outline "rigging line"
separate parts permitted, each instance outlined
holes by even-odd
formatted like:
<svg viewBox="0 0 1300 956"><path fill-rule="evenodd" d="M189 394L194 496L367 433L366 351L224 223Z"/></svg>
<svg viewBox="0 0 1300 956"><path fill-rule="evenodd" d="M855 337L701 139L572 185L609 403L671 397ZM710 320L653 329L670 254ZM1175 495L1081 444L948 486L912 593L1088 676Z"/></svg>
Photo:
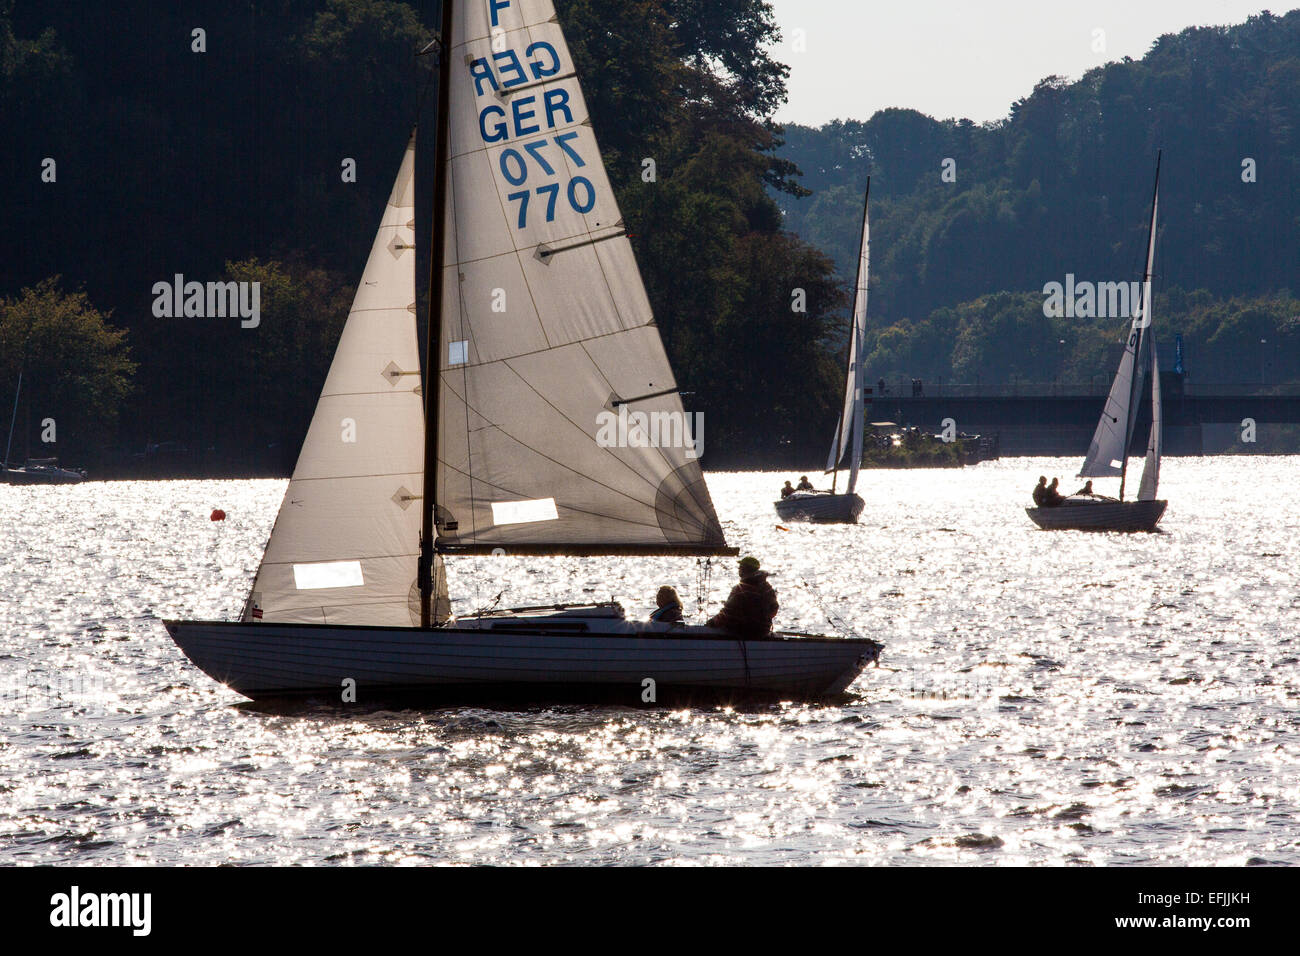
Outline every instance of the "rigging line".
<svg viewBox="0 0 1300 956"><path fill-rule="evenodd" d="M418 96L416 114L418 127L418 119L422 114L427 94L437 73L436 60L429 70L423 86ZM417 59L422 56L432 51L436 43L439 56L444 55L443 44L444 37L439 36L414 55Z"/></svg>
<svg viewBox="0 0 1300 956"><path fill-rule="evenodd" d="M637 332L649 328L657 328L652 320L642 325L626 326L593 335L587 335L554 345L548 343L546 347L524 351L505 356L472 362L462 363L471 368L480 368L499 363L504 364L517 359L529 357L574 346L579 346L620 334Z"/></svg>
<svg viewBox="0 0 1300 956"><path fill-rule="evenodd" d="M485 421L493 425L502 435L524 448L562 468L628 499L641 504L647 504L644 500L613 487L550 456L517 437L498 423L495 423L475 407L473 412ZM589 434L542 395L515 369L507 362L501 362L544 402L552 407L560 417L567 421L585 437L590 438ZM621 464L636 477L640 479L657 494L658 487L630 464L618 457L609 449L601 449L615 461ZM468 402L460 395L455 396L468 406Z"/></svg>
<svg viewBox="0 0 1300 956"><path fill-rule="evenodd" d="M674 462L668 455L663 446L646 446L652 448L659 453L659 459L667 469L669 475L675 474L682 468L694 461L698 466L698 458L691 458L687 457L685 462L679 465ZM585 342L577 343L589 360L594 368L611 392L614 393L613 384L588 350ZM673 384L673 388L662 394L670 394L677 393L679 396L679 389L676 382L675 377L672 373L665 351L664 354L664 363L668 370L668 375ZM687 414L683 407L681 410L682 420L681 424L683 442L686 438L687 424ZM656 394L649 396L643 396L643 399L658 397ZM659 341L660 349L663 350L662 340L660 337ZM658 486L655 489L656 496L658 493ZM678 402L680 406L680 396ZM616 401L615 406L619 405ZM710 508L712 504L710 500Z"/></svg>
<svg viewBox="0 0 1300 956"><path fill-rule="evenodd" d="M566 504L558 507L562 507L567 511L575 514L595 517L623 524L662 530L659 525L647 522L631 520L627 518L584 509ZM523 497L525 493L499 485L482 478L478 478L453 466L444 463L444 467L464 477L469 481L475 481L505 493ZM696 524L696 529L702 532L710 529L706 526ZM646 507L653 507L638 499L631 500Z"/></svg>

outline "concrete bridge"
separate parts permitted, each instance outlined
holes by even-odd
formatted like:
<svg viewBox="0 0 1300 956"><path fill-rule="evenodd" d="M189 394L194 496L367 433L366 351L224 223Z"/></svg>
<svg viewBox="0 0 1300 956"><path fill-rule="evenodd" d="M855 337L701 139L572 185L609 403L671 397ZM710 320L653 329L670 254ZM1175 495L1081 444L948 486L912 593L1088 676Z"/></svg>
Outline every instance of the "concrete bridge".
<svg viewBox="0 0 1300 956"><path fill-rule="evenodd" d="M920 427L939 434L945 419L952 419L959 432L999 435L1001 455L1082 455L1087 447L1105 401L1107 385L1031 384L992 386L915 383L886 383L883 396L878 383L873 389L867 419ZM1202 385L1187 381L1181 373L1161 373L1164 420L1164 451L1171 455L1216 454L1231 450L1247 453L1295 449L1300 423L1300 385ZM1150 420L1149 389L1145 388L1131 454L1144 452Z"/></svg>

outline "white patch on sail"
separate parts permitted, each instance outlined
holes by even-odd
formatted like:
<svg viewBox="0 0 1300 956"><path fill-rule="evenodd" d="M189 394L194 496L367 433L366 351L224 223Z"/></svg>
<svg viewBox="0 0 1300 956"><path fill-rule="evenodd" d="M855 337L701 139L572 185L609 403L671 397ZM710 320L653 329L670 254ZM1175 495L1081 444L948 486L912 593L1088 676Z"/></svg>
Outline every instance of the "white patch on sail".
<svg viewBox="0 0 1300 956"><path fill-rule="evenodd" d="M343 562L328 562L312 564L293 564L293 571L297 590L365 586L360 561L345 561Z"/></svg>
<svg viewBox="0 0 1300 956"><path fill-rule="evenodd" d="M468 360L468 340L455 341L450 342L448 348L448 365L451 366L466 364Z"/></svg>
<svg viewBox="0 0 1300 956"><path fill-rule="evenodd" d="M558 520L558 515L555 500L551 498L542 499L492 503L493 520L496 525L515 524L541 521Z"/></svg>

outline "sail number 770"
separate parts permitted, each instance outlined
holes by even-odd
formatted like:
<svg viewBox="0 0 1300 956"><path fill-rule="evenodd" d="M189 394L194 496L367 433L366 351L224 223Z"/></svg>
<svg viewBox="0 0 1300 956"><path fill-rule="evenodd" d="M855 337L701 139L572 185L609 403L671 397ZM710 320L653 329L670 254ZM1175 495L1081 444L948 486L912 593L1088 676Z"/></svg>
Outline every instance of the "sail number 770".
<svg viewBox="0 0 1300 956"><path fill-rule="evenodd" d="M552 144L578 168L587 165L570 143L580 134L572 131L521 144L522 151L509 147L501 153L498 162L502 174L511 186L524 186L532 169L538 169L544 176L555 176L557 169L551 160L559 158L550 148ZM561 190L560 182L551 182L531 190L523 189L507 194L507 199L518 204L517 228L526 229L531 196L536 195L546 199L545 221L554 222L556 204ZM567 199L572 209L580 214L589 213L595 204L595 190L588 177L577 175L570 178L565 189Z"/></svg>

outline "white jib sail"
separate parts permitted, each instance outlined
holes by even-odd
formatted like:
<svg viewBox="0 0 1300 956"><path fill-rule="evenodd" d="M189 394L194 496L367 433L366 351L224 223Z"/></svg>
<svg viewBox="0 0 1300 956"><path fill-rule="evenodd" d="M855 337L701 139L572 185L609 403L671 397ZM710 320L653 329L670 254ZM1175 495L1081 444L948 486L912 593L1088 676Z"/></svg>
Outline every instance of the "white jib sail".
<svg viewBox="0 0 1300 956"><path fill-rule="evenodd" d="M864 203L864 217L849 347L849 355L845 394L841 416L827 465L828 472L838 467L846 449L852 450L849 482L845 493L854 493L861 464L865 415L863 350L865 342L869 286L869 216Z"/></svg>
<svg viewBox="0 0 1300 956"><path fill-rule="evenodd" d="M312 420L243 615L246 621L410 626L418 621L418 600L414 620L411 611L421 517L423 419L415 313L414 186L414 136L404 156ZM445 579L440 575L440 594L445 596Z"/></svg>
<svg viewBox="0 0 1300 956"><path fill-rule="evenodd" d="M1137 364L1137 351L1141 337L1141 311L1134 319L1121 361L1095 432L1079 472L1079 477L1094 477L1117 476L1121 474L1131 429L1131 416L1134 410L1135 375L1139 376L1139 387L1142 373Z"/></svg>
<svg viewBox="0 0 1300 956"><path fill-rule="evenodd" d="M450 552L519 547L589 553L627 549L713 550L726 545L697 460L703 440L696 415L687 420L602 160L564 36L549 0L492 0L456 4L451 42L450 150L439 378L437 513L440 549Z"/></svg>

